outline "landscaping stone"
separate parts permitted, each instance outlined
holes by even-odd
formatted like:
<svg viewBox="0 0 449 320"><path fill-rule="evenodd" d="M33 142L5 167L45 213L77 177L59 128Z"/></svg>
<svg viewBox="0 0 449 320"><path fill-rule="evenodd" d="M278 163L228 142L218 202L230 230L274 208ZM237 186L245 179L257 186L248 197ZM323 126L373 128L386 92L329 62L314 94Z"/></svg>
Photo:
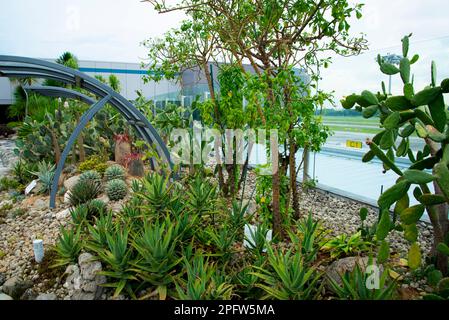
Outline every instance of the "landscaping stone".
<svg viewBox="0 0 449 320"><path fill-rule="evenodd" d="M31 281L25 281L21 280L18 276L16 276L9 279L4 283L2 287L2 291L15 299L19 299L24 293L25 291L33 285Z"/></svg>
<svg viewBox="0 0 449 320"><path fill-rule="evenodd" d="M13 299L13 298L6 294L2 293L0 293L0 301L14 300Z"/></svg>
<svg viewBox="0 0 449 320"><path fill-rule="evenodd" d="M99 299L103 292L102 284L106 283L106 277L98 274L102 269L101 263L99 261L95 261L93 256L88 253L82 253L79 257L77 265L72 265L67 267L66 272L68 276L63 286L68 290L68 295L63 299L72 300L90 300Z"/></svg>
<svg viewBox="0 0 449 320"><path fill-rule="evenodd" d="M59 220L66 219L67 219L71 217L70 213L70 209L68 208L66 209L65 209L55 214L55 218Z"/></svg>
<svg viewBox="0 0 449 320"><path fill-rule="evenodd" d="M35 300L43 300L47 301L52 300L57 300L57 298L56 294L52 293L48 293L46 294L41 294L37 296Z"/></svg>
<svg viewBox="0 0 449 320"><path fill-rule="evenodd" d="M64 185L65 189L69 191L70 190L74 187L75 184L79 181L80 175L76 175L72 177L71 177L64 181Z"/></svg>
<svg viewBox="0 0 449 320"><path fill-rule="evenodd" d="M339 284L342 284L341 276L348 272L352 272L357 264L360 267L362 272L366 272L365 271L369 264L369 257L360 257L357 256L353 257L348 257L337 260L327 267L325 272L327 277L330 278ZM384 271L382 265L378 265L380 273ZM373 258L373 264L376 265L376 260L377 259Z"/></svg>
<svg viewBox="0 0 449 320"><path fill-rule="evenodd" d="M30 289L25 290L25 292L21 295L20 300L35 300L38 295L38 293L32 288L28 288Z"/></svg>
<svg viewBox="0 0 449 320"><path fill-rule="evenodd" d="M70 204L70 194L71 196L70 190L66 192L65 192L63 200L64 204Z"/></svg>
<svg viewBox="0 0 449 320"><path fill-rule="evenodd" d="M0 272L0 286L4 285L3 284L6 280L6 275L4 273Z"/></svg>

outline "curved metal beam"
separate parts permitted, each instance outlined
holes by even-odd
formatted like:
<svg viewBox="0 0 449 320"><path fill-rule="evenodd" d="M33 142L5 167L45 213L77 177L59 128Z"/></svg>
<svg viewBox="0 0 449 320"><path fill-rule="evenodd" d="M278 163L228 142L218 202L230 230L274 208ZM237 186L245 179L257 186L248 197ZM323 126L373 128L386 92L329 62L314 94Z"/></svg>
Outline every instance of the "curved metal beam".
<svg viewBox="0 0 449 320"><path fill-rule="evenodd" d="M75 129L72 133L65 147L60 160L58 163L52 183L50 198L50 207L55 209L56 196L59 182L59 178L61 174L65 164L65 162L73 145L77 141L78 137L87 124L100 109L111 99L110 95L106 96L106 97L92 105L92 106L80 119L79 123Z"/></svg>
<svg viewBox="0 0 449 320"><path fill-rule="evenodd" d="M172 170L173 166L171 159L170 154L165 144L155 129L144 115L130 102L111 88L98 80L79 71L62 65L42 60L24 57L8 56L0 55L0 76L15 77L32 77L52 79L71 84L81 88L85 89L99 97L100 101L96 102L88 96L82 96L78 92L62 88L46 87L35 88L35 90L48 95L70 97L68 96L76 97L93 106L81 117L80 122L70 137L59 162L53 180L51 193L50 206L55 208L55 199L60 175L69 152L82 130L92 118L106 103L110 104L122 114L125 118L136 130L142 138L152 145L155 144L157 152L163 161L167 162ZM152 167L154 167L154 162L152 162Z"/></svg>
<svg viewBox="0 0 449 320"><path fill-rule="evenodd" d="M93 105L96 101L96 100L80 92L60 87L48 86L36 86L24 86L23 89L29 91L35 92L45 96L52 97L57 97L73 99L79 100L89 105Z"/></svg>

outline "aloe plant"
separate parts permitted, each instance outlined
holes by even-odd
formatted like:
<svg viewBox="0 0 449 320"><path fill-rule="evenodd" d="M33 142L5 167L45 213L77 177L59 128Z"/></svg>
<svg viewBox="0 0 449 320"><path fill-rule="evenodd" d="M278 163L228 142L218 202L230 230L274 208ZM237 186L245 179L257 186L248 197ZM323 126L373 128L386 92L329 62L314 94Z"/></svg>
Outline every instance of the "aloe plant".
<svg viewBox="0 0 449 320"><path fill-rule="evenodd" d="M255 284L265 292L263 299L296 300L307 300L315 298L319 293L319 281L322 275L317 272L315 268L307 266L304 262L303 255L299 252L293 253L291 249L285 252L278 250L274 251L272 247L268 246L267 250L268 258L268 268L264 268L255 266L256 272L251 273L261 279L262 283Z"/></svg>
<svg viewBox="0 0 449 320"><path fill-rule="evenodd" d="M187 279L185 279L178 277L175 282L178 298L182 300L230 300L233 294L233 286L229 283L224 275L218 270L216 265L208 261L201 255L195 255L190 261L184 258L184 265L187 277Z"/></svg>
<svg viewBox="0 0 449 320"><path fill-rule="evenodd" d="M165 177L157 173L148 173L145 178L141 180L142 185L136 193L136 195L142 199L153 213L160 213L164 211L170 203L171 195L171 191L172 185L168 183L169 176Z"/></svg>
<svg viewBox="0 0 449 320"><path fill-rule="evenodd" d="M54 248L56 252L58 257L52 267L56 267L77 263L78 257L83 247L83 244L81 236L81 229L66 229L63 227L61 227L59 237Z"/></svg>
<svg viewBox="0 0 449 320"><path fill-rule="evenodd" d="M163 222L158 220L153 223L147 223L142 234L138 236L133 240L132 245L139 254L137 259L131 263L133 266L132 270L136 272L137 276L144 281L148 282L152 285L156 286L161 300L165 300L167 293L167 286L173 282L172 274L175 272L175 268L182 259L177 256L176 249L178 238L172 221L167 217Z"/></svg>
<svg viewBox="0 0 449 320"><path fill-rule="evenodd" d="M138 280L131 270L131 263L134 253L132 249L128 244L129 231L126 226L119 230L109 230L104 233L107 246L105 247L90 246L98 256L99 258L107 267L106 271L103 271L99 274L107 276L110 281L102 286L115 288L114 295L112 296L117 297L124 289L131 297L136 298L131 285L131 281Z"/></svg>
<svg viewBox="0 0 449 320"><path fill-rule="evenodd" d="M337 295L339 299L346 300L391 300L395 298L396 290L396 283L389 280L388 270L384 270L380 276L379 283L377 288L369 288L367 285L370 275L362 270L357 263L351 272L347 272L341 275L341 284L340 284L329 276L328 279L332 291Z"/></svg>

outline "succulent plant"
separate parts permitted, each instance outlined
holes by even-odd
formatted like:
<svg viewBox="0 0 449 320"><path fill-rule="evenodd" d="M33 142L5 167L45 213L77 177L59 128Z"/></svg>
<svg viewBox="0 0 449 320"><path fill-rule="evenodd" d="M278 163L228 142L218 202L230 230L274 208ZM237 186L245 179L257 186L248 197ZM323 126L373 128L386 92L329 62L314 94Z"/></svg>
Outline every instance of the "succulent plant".
<svg viewBox="0 0 449 320"><path fill-rule="evenodd" d="M101 185L92 181L89 180L85 181L78 181L70 191L70 195L69 199L71 206L76 206L80 204L83 204L91 200L96 198L101 192Z"/></svg>
<svg viewBox="0 0 449 320"><path fill-rule="evenodd" d="M119 179L116 179L109 181L106 186L106 193L110 200L115 201L123 199L126 195L128 191L126 183L123 180Z"/></svg>
<svg viewBox="0 0 449 320"><path fill-rule="evenodd" d="M33 175L37 176L41 185L39 192L46 194L50 191L53 179L55 172L56 166L51 164L44 161L42 161L38 163L37 167L37 171L34 172L30 171Z"/></svg>
<svg viewBox="0 0 449 320"><path fill-rule="evenodd" d="M89 210L89 216L91 217L95 216L97 217L101 215L99 214L106 212L107 205L101 200L99 199L94 199L87 203Z"/></svg>
<svg viewBox="0 0 449 320"><path fill-rule="evenodd" d="M383 162L384 171L391 170L398 175L395 185L384 191L378 200L380 215L375 237L382 242L392 229L403 231L405 239L410 242L409 257L409 265L412 270L421 267L421 250L418 244L418 233L417 224L426 210L432 223L434 238L434 247L442 248L449 245L448 220L447 209L449 202L449 112L444 100L444 94L449 92L449 79L445 79L438 86L436 66L432 61L430 84L421 90L415 90L411 67L420 57L416 54L409 59L409 36L405 36L402 40L403 56L398 67L387 62L379 55L377 59L381 72L387 75L400 75L403 83L403 94L395 96L387 93L382 81L382 91L375 94L366 90L359 95L353 94L342 100L342 106L346 109L356 108L366 119L379 113L379 120L383 130L367 142L370 149L363 157L362 162L368 162L376 157ZM448 258L441 250L436 252L436 265L441 272L446 273L448 269ZM415 151L411 148L410 137L414 132L421 139L424 145L423 149ZM407 157L412 165L407 170L401 170L395 163L396 157ZM411 206L408 191L413 186L413 195L419 204ZM394 204L394 210L392 219L389 210ZM387 249L382 255L387 256ZM401 225L397 224L398 217Z"/></svg>
<svg viewBox="0 0 449 320"><path fill-rule="evenodd" d="M119 165L114 165L112 166L107 168L105 172L105 177L107 181L109 181L117 179L125 180L126 173L125 168Z"/></svg>
<svg viewBox="0 0 449 320"><path fill-rule="evenodd" d="M97 171L93 170L89 170L82 173L79 178L79 181L91 181L100 184L101 182L101 176Z"/></svg>

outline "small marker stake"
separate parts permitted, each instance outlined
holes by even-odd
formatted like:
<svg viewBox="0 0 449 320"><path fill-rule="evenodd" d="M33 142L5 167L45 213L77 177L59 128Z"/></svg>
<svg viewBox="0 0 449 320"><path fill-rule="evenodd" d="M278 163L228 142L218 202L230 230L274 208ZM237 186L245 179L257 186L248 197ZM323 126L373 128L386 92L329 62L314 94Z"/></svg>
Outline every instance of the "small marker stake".
<svg viewBox="0 0 449 320"><path fill-rule="evenodd" d="M44 255L43 240L39 239L33 241L33 248L35 259L35 260L37 263L41 263L43 259Z"/></svg>

